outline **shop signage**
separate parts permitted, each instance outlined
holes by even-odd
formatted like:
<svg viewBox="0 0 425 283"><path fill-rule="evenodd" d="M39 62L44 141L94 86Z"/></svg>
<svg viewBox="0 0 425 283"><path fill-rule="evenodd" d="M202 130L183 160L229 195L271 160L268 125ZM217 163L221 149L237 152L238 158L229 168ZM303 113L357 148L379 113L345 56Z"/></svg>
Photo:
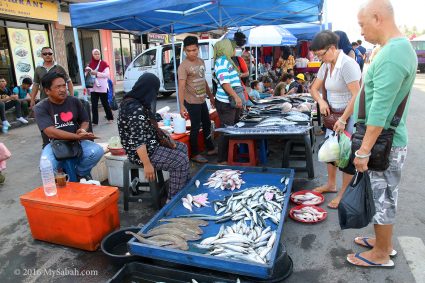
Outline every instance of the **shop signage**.
<svg viewBox="0 0 425 283"><path fill-rule="evenodd" d="M207 32L202 32L200 35L200 39L209 39L209 33Z"/></svg>
<svg viewBox="0 0 425 283"><path fill-rule="evenodd" d="M159 43L163 44L168 42L168 36L164 34L148 33L147 37L148 41L148 42L153 43Z"/></svg>
<svg viewBox="0 0 425 283"><path fill-rule="evenodd" d="M0 14L29 18L41 19L51 21L58 21L58 5L56 1L34 0L0 0Z"/></svg>

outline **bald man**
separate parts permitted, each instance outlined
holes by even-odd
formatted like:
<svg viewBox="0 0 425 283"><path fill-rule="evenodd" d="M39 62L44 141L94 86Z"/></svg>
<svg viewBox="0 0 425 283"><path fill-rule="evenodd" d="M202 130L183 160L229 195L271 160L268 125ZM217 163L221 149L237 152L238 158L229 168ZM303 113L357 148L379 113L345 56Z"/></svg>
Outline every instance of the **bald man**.
<svg viewBox="0 0 425 283"><path fill-rule="evenodd" d="M397 28L394 18L394 11L390 2L386 0L371 0L358 12L358 22L365 40L373 44L381 44L381 50L367 70L364 81L366 118L366 132L359 150L355 152L354 165L359 172L365 172L368 168L369 157L373 146L383 129L388 129L398 107L411 90L416 75L417 63L417 57L408 40ZM376 213L373 218L375 237L358 237L354 240L356 244L371 248L369 251L348 255L347 260L354 265L372 267L394 267L394 262L389 258L396 254L392 242L393 227L395 219L400 178L407 151L407 139L406 118L408 110L408 102L394 135L391 152L389 156L390 165L388 169L382 172L373 171L369 170L369 174L376 208ZM356 101L353 117L358 117L360 95L358 95Z"/></svg>

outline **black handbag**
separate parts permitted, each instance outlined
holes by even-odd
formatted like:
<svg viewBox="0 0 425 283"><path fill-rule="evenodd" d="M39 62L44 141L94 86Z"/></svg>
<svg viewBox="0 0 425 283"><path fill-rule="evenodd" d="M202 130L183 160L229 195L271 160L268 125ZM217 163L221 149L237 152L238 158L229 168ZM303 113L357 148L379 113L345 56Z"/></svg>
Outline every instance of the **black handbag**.
<svg viewBox="0 0 425 283"><path fill-rule="evenodd" d="M54 156L58 161L81 157L82 153L82 149L81 145L79 141L59 140L52 140L50 142Z"/></svg>
<svg viewBox="0 0 425 283"><path fill-rule="evenodd" d="M85 77L85 84L86 88L93 88L95 83L95 77L94 77L89 73L91 72L87 72L86 76Z"/></svg>
<svg viewBox="0 0 425 283"><path fill-rule="evenodd" d="M388 169L390 162L389 158L391 150L395 130L399 124L403 115L404 110L410 93L408 93L398 107L391 121L389 129L383 129L372 148L370 158L369 156L368 169L374 171L384 171ZM352 136L352 159L354 160L356 151L360 149L363 140L366 132L365 117L365 96L364 85L361 90L359 105L358 121L355 125L356 129Z"/></svg>
<svg viewBox="0 0 425 283"><path fill-rule="evenodd" d="M364 173L357 172L353 177L344 194L338 206L338 212L339 222L341 229L348 229L350 228L359 229L367 226L371 221L376 212L370 180L368 172L362 172Z"/></svg>

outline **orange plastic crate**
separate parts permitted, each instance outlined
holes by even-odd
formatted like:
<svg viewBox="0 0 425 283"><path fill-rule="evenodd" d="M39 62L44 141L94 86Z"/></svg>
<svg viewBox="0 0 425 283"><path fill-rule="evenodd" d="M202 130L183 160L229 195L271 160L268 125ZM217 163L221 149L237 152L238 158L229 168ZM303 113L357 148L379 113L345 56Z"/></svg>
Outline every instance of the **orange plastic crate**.
<svg viewBox="0 0 425 283"><path fill-rule="evenodd" d="M119 192L117 187L99 186L76 183L69 182L65 188L58 188L58 192L56 196L48 197L44 195L43 186L25 194L20 197L21 203L25 208L33 238L44 241L77 248L90 251L94 251L98 248L103 237L121 226L118 211L118 204Z"/></svg>

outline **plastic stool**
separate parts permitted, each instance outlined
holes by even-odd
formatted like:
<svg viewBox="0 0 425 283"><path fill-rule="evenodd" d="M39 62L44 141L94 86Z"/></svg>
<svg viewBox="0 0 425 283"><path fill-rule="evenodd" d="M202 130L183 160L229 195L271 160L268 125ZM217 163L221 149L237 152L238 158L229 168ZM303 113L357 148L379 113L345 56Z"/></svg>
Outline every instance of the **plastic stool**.
<svg viewBox="0 0 425 283"><path fill-rule="evenodd" d="M143 167L132 163L127 159L125 159L123 167L123 185L124 201L123 199L124 206L124 210L128 212L129 202L137 202L140 200L147 199L152 200L153 204L156 209L161 209L161 198L165 193L165 184L162 171L160 170L156 170L156 178L154 181L146 182L139 182L143 186L150 186L150 196L146 196L146 194L143 194L135 196L130 196L131 187L130 186L129 176L132 169L138 169Z"/></svg>
<svg viewBox="0 0 425 283"><path fill-rule="evenodd" d="M240 166L256 166L258 162L257 157L257 152L255 140L251 139L240 139L236 140L230 139L229 141L228 156L228 163L229 165ZM248 147L248 153L244 154L238 154L237 146L241 144L246 144ZM248 158L248 162L240 162L236 161L241 157L246 157Z"/></svg>

